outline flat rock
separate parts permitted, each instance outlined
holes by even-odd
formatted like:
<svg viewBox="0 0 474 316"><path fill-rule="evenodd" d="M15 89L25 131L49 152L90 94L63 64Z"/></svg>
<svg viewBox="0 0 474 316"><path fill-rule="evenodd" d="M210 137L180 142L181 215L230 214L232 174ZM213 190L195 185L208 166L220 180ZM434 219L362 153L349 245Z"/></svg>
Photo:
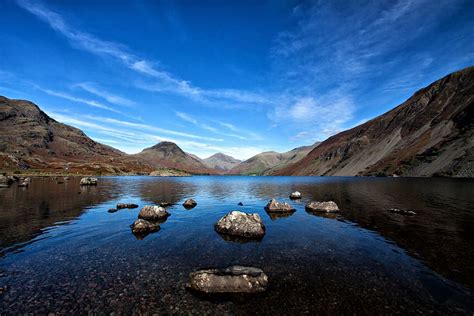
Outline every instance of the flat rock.
<svg viewBox="0 0 474 316"><path fill-rule="evenodd" d="M273 199L266 205L265 210L268 212L292 212L296 210L289 204L285 202L278 202L277 200Z"/></svg>
<svg viewBox="0 0 474 316"><path fill-rule="evenodd" d="M124 209L126 208L131 209L138 208L138 205L137 204L129 203L118 203L116 206L117 209Z"/></svg>
<svg viewBox="0 0 474 316"><path fill-rule="evenodd" d="M296 192L292 192L290 195L290 199L301 199L302 196L300 192L298 191L294 191Z"/></svg>
<svg viewBox="0 0 474 316"><path fill-rule="evenodd" d="M150 221L154 221L164 219L171 215L163 208L164 207L153 205L145 205L140 211L138 215L138 218L143 219Z"/></svg>
<svg viewBox="0 0 474 316"><path fill-rule="evenodd" d="M183 205L186 209L190 209L194 208L197 204L197 202L195 200L191 199L187 199L183 204Z"/></svg>
<svg viewBox="0 0 474 316"><path fill-rule="evenodd" d="M157 224L155 224L143 219L138 219L130 226L132 230L132 233L137 234L146 234L151 232L155 232L159 230L160 230L160 226Z"/></svg>
<svg viewBox="0 0 474 316"><path fill-rule="evenodd" d="M85 177L80 180L80 185L97 185L98 181L98 179L96 178L89 177Z"/></svg>
<svg viewBox="0 0 474 316"><path fill-rule="evenodd" d="M236 266L232 266L224 269L208 269L195 271L190 273L190 281L188 286L192 289L206 294L215 293L256 293L263 292L267 289L268 283L268 277L261 269L253 267Z"/></svg>
<svg viewBox="0 0 474 316"><path fill-rule="evenodd" d="M161 202L159 203L161 207L166 207L174 205L174 203L170 202Z"/></svg>
<svg viewBox="0 0 474 316"><path fill-rule="evenodd" d="M232 211L217 221L214 226L216 231L222 234L241 237L250 238L262 238L265 233L265 227L262 221L260 216L256 213L251 214L238 211Z"/></svg>
<svg viewBox="0 0 474 316"><path fill-rule="evenodd" d="M408 216L412 216L416 215L416 212L409 210L402 210L395 208L393 208L389 210L390 212L402 215Z"/></svg>
<svg viewBox="0 0 474 316"><path fill-rule="evenodd" d="M329 213L338 212L340 211L337 205L334 201L325 201L323 202L313 201L311 202L305 206L306 211L313 212L325 212Z"/></svg>

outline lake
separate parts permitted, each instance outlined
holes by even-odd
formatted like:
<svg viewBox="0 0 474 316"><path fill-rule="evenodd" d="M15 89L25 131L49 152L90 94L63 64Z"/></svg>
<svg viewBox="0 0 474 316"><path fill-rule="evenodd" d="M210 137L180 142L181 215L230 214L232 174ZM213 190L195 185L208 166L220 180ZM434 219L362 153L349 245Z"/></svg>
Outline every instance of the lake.
<svg viewBox="0 0 474 316"><path fill-rule="evenodd" d="M11 187L0 190L0 313L114 313L272 314L293 313L352 314L472 314L474 310L474 251L474 181L466 179L415 178L305 177L198 176L178 178L133 177L100 177L98 186L81 187L77 177L60 184L53 178L33 178L29 188ZM261 267L269 277L269 288L262 294L202 297L186 289L189 273L200 268L229 266L234 264ZM214 231L214 224L220 217L233 210L259 213L267 227L263 240L244 243L223 237ZM161 230L138 240L129 228L143 205L156 204L163 201L176 204L167 208L171 215L161 226ZM342 212L331 216L318 216L305 211L304 205L312 200L335 200ZM296 212L286 217L270 217L263 208L271 198L288 202L296 208ZM136 203L140 208L107 212L119 202ZM405 216L389 212L391 208L416 211L416 216ZM181 204L187 198L196 199L198 206L187 211ZM288 195L296 189L302 193L302 201L290 201Z"/></svg>

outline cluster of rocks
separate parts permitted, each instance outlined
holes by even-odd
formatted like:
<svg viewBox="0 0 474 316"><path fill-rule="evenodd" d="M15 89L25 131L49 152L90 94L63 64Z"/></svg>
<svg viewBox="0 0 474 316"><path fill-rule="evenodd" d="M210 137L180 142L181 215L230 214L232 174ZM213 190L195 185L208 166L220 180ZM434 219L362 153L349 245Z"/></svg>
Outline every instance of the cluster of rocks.
<svg viewBox="0 0 474 316"><path fill-rule="evenodd" d="M23 178L15 176L8 176L0 174L0 188L6 188L10 187L13 183L18 183L18 187L28 187L32 179L28 178Z"/></svg>
<svg viewBox="0 0 474 316"><path fill-rule="evenodd" d="M163 207L155 205L145 205L140 211L138 215L138 219L130 226L132 231L135 235L139 237L143 237L148 234L160 230L159 222L164 222L170 215Z"/></svg>
<svg viewBox="0 0 474 316"><path fill-rule="evenodd" d="M97 185L98 181L98 179L97 178L89 177L85 177L80 180L80 184L81 186L86 185Z"/></svg>

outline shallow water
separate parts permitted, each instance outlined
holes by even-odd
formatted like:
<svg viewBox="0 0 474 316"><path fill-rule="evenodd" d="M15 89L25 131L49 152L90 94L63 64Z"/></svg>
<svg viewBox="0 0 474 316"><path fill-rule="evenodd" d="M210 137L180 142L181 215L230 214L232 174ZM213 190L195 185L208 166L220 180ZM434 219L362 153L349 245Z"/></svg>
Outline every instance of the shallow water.
<svg viewBox="0 0 474 316"><path fill-rule="evenodd" d="M50 178L34 178L29 188L0 189L0 287L7 287L0 295L0 314L9 313L87 312L120 313L142 312L232 314L330 313L387 314L400 313L473 314L474 254L472 248L474 236L474 181L459 179L347 178L341 177L203 177L178 178L128 177L102 177L97 187L80 187L78 177L61 184ZM270 283L267 292L257 295L238 295L222 297L199 297L185 289L189 272L204 267L225 267L234 264L261 267L269 277ZM214 223L232 209L260 213L266 227L264 240L242 243L222 238L213 228ZM131 232L129 226L137 217L140 208L108 213L118 202L131 202L141 206L162 201L177 203L167 209L171 214L159 231L139 240ZM307 213L303 205L312 200L335 200L341 209L340 215L323 217ZM293 215L279 218L271 217L262 209L271 197L291 203L297 210ZM418 215L409 217L388 212L393 207L415 211ZM180 204L190 196L198 202L197 208L186 210ZM304 198L298 202L288 200L289 193L296 190L302 192Z"/></svg>

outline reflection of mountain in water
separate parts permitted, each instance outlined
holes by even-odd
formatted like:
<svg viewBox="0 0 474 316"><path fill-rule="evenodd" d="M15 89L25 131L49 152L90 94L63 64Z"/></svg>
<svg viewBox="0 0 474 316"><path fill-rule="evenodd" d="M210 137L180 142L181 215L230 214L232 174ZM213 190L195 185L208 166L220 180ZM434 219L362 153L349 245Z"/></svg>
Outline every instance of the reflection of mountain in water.
<svg viewBox="0 0 474 316"><path fill-rule="evenodd" d="M182 179L168 178L164 177L160 178L154 177L142 178L133 186L138 185L137 190L137 194L144 200L153 204L159 205L160 203L164 202L172 204L176 204L182 200L190 196L193 196L197 190L197 186L193 183L188 181L179 181Z"/></svg>
<svg viewBox="0 0 474 316"><path fill-rule="evenodd" d="M29 188L18 188L14 185L9 188L0 190L0 249L6 248L14 244L26 242L40 234L42 229L52 226L57 223L66 222L80 216L87 207L108 201L119 195L120 188L113 185L106 184L107 180L101 180L99 187L79 186L79 178L72 178L62 184L57 184L57 180L50 178L33 178Z"/></svg>

